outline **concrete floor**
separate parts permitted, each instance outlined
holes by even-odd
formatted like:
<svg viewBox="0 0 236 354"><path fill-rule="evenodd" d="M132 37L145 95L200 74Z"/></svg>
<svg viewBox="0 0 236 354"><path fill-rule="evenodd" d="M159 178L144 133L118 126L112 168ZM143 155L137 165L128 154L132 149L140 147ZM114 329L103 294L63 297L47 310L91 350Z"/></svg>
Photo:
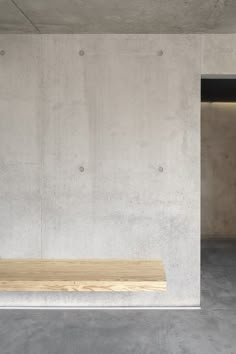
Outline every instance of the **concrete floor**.
<svg viewBox="0 0 236 354"><path fill-rule="evenodd" d="M214 354L218 353L227 354L236 354L236 242L206 242L202 246L202 310L185 311L157 310L138 311L134 310L92 311L87 310L75 311L60 311L0 310L0 354L7 354L95 354L149 354L153 353L170 354Z"/></svg>

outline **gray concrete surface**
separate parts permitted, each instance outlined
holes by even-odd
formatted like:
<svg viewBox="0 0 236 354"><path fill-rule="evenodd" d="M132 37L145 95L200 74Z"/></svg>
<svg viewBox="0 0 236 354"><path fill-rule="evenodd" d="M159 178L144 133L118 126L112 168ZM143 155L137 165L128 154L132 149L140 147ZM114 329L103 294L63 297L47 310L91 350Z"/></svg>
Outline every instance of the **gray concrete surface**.
<svg viewBox="0 0 236 354"><path fill-rule="evenodd" d="M206 35L201 35L202 41L202 45L201 68L202 66L201 74L209 77L219 75L231 76L235 76L235 68L236 46L235 48L236 40L236 34L225 35L221 34L215 35L210 34Z"/></svg>
<svg viewBox="0 0 236 354"><path fill-rule="evenodd" d="M24 35L1 35L0 78L0 207L2 218L0 225L1 257L142 258L162 258L166 266L168 285L168 292L164 294L82 294L22 293L0 294L0 305L78 306L198 306L200 300L200 75L235 75L236 35Z"/></svg>
<svg viewBox="0 0 236 354"><path fill-rule="evenodd" d="M213 103L202 103L201 116L201 171L202 175L201 182L201 232L206 238L213 237L217 237L236 238L236 221L235 217L236 195L236 137L236 103L225 103L215 102Z"/></svg>
<svg viewBox="0 0 236 354"><path fill-rule="evenodd" d="M0 33L32 33L36 32L34 27L31 23L20 10L16 7L15 3L10 0L1 0L0 3Z"/></svg>
<svg viewBox="0 0 236 354"><path fill-rule="evenodd" d="M46 33L234 33L236 30L235 18L236 14L236 6L235 1L219 0L179 0L163 1L141 0L137 1L115 0L104 1L90 0L85 1L75 0L1 0L0 5L1 20L0 27L0 32L18 32L27 31ZM22 13L25 15L25 21L21 23ZM13 16L13 6L15 6L15 15Z"/></svg>
<svg viewBox="0 0 236 354"><path fill-rule="evenodd" d="M27 294L0 294L0 305L137 306L198 306L200 299L200 225L199 220L200 200L200 110L200 37L192 35L45 35L0 35L0 48L6 52L0 58L0 194L0 206L3 220L0 224L0 257L21 258L39 257L50 258L161 258L165 264L168 282L168 292L152 294L108 294L59 294L55 293ZM80 50L85 51L83 56L79 55Z"/></svg>
<svg viewBox="0 0 236 354"><path fill-rule="evenodd" d="M85 310L77 311L22 311L0 310L0 354L63 354L67 353L74 354L145 354L227 354L235 354L236 342L236 274L235 270L236 262L236 243L217 242L205 243L202 250L202 310L184 311L153 310L141 311L132 310L102 311L89 311Z"/></svg>

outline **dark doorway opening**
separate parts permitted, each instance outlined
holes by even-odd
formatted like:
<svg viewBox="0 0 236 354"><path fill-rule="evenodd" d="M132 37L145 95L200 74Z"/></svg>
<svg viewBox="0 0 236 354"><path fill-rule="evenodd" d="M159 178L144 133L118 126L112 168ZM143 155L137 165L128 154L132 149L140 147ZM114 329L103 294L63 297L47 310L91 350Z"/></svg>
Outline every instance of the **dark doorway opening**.
<svg viewBox="0 0 236 354"><path fill-rule="evenodd" d="M201 187L201 229L202 239L232 239L236 240L236 79L202 79L201 86Z"/></svg>
<svg viewBox="0 0 236 354"><path fill-rule="evenodd" d="M201 243L202 247L201 258L201 301L205 307L218 306L223 306L223 308L231 308L235 300L235 280L236 258L236 79L228 78L204 78L201 82Z"/></svg>

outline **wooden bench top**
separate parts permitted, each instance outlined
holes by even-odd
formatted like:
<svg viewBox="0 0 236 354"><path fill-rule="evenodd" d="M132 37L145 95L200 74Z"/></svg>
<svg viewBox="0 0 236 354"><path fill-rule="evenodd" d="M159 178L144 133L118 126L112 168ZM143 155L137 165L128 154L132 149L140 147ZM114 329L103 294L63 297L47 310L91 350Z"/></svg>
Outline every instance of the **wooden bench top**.
<svg viewBox="0 0 236 354"><path fill-rule="evenodd" d="M0 291L74 291L78 292L83 291L98 291L102 292L113 291L166 291L166 279L163 265L160 260L145 260L141 259L137 260L91 259L86 260L60 259L0 259Z"/></svg>

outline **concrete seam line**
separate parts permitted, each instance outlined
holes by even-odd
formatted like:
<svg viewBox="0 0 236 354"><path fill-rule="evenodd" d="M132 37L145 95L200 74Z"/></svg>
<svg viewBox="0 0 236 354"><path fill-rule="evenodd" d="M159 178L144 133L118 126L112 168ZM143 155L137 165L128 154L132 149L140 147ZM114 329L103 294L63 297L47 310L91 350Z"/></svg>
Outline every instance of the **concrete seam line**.
<svg viewBox="0 0 236 354"><path fill-rule="evenodd" d="M39 34L40 32L39 28L32 22L32 21L19 6L16 2L15 0L11 0L12 4L16 7L27 20L34 28Z"/></svg>

